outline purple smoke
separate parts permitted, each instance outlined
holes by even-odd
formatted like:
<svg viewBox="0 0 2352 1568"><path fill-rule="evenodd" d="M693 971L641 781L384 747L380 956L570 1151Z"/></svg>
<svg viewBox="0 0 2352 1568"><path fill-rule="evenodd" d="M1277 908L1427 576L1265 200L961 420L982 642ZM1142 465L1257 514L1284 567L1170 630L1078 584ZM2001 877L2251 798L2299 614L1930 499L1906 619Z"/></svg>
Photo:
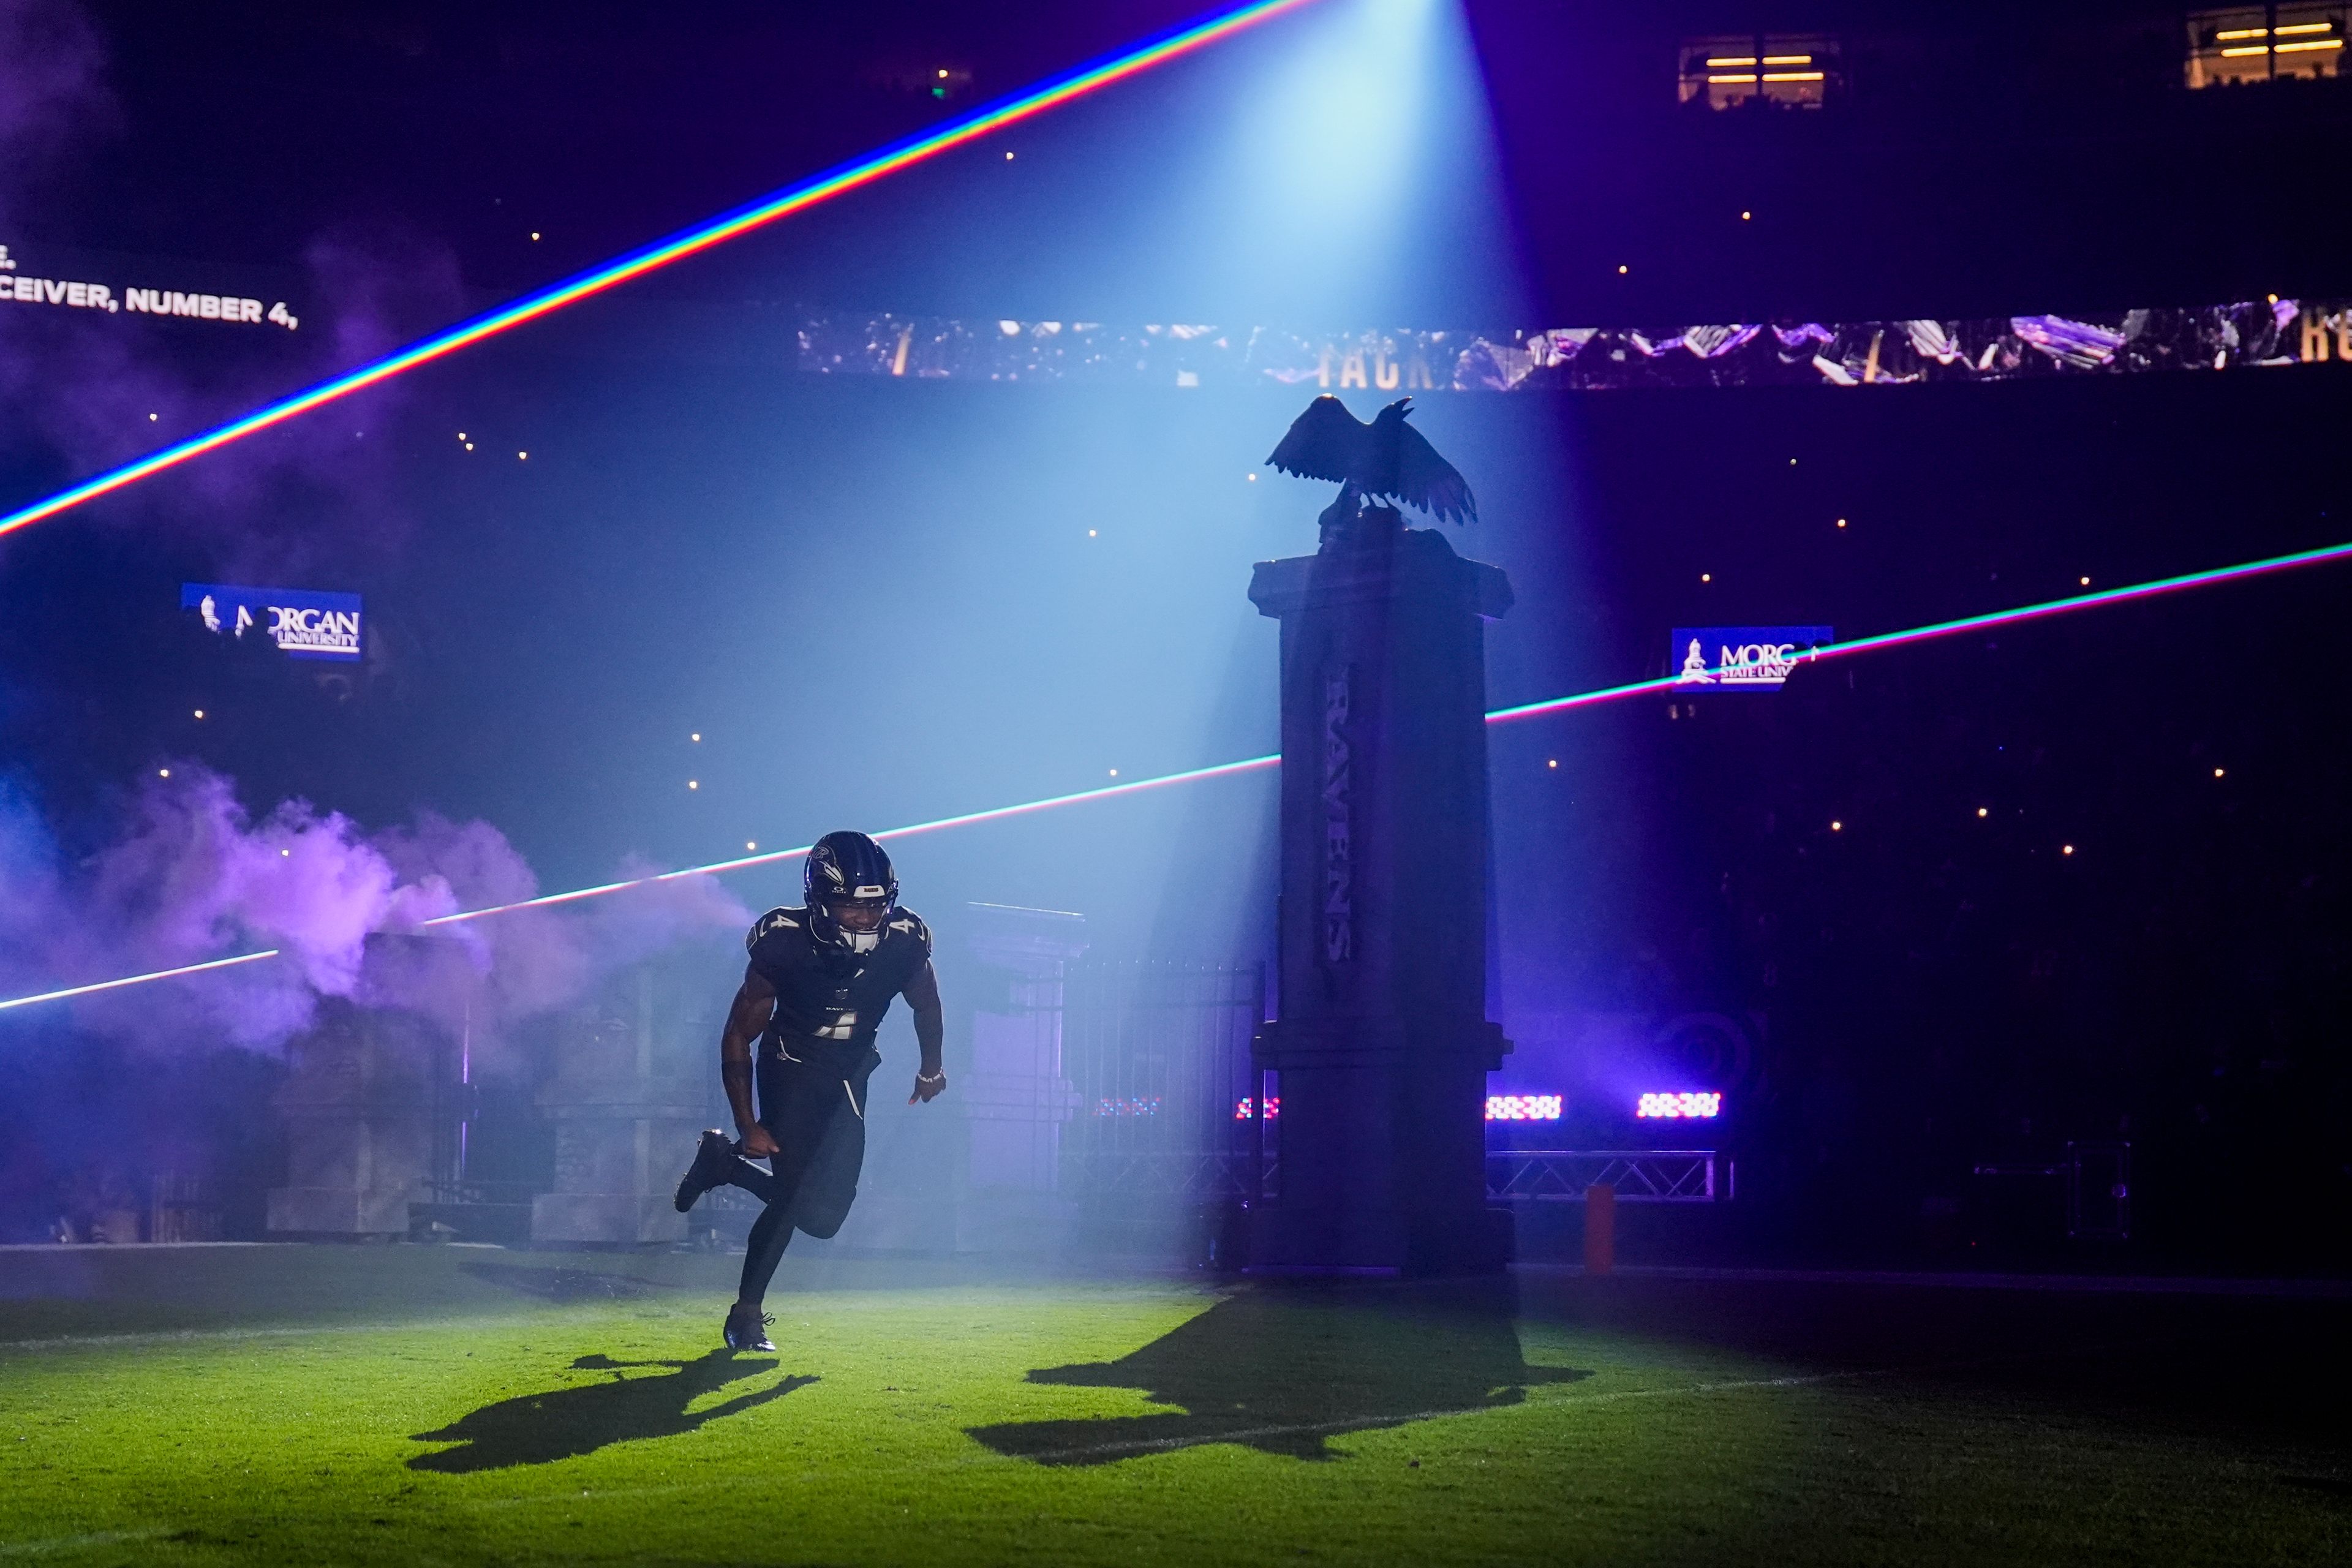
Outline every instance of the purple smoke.
<svg viewBox="0 0 2352 1568"><path fill-rule="evenodd" d="M493 1039L500 1026L580 1000L602 976L686 937L748 925L750 913L711 879L693 879L618 897L590 909L533 910L425 931L420 922L462 909L531 897L538 885L526 862L493 826L423 815L413 826L366 835L345 816L289 801L257 819L237 802L230 781L196 765L175 764L134 793L115 841L79 866L65 866L42 822L22 799L0 795L0 982L15 993L102 975L170 967L264 946L283 950L284 959L183 980L148 992L103 994L73 1003L78 1026L158 1048L234 1045L272 1050L310 1024L322 997L415 1012Z"/></svg>

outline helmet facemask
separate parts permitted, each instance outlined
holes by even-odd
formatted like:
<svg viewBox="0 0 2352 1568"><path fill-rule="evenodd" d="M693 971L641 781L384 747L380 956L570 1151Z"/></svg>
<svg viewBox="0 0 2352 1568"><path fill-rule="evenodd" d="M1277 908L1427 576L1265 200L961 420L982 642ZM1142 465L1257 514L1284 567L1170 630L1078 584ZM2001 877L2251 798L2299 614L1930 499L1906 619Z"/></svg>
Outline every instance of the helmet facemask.
<svg viewBox="0 0 2352 1568"><path fill-rule="evenodd" d="M864 955L878 948L883 928L890 914L891 901L880 888L869 886L856 888L845 896L837 896L824 903L823 926L828 929L833 940L850 952Z"/></svg>

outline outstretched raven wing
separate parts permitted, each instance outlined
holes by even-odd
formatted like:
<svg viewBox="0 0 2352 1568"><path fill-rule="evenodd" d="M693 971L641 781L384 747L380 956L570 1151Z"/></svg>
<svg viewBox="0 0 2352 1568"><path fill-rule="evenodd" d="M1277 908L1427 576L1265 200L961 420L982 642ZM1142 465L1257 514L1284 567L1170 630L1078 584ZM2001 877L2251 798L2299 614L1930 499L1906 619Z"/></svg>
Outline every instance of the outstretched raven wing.
<svg viewBox="0 0 2352 1568"><path fill-rule="evenodd" d="M1266 461L1284 472L1333 482L1359 479L1362 444L1369 426L1355 418L1338 397L1327 395L1318 396L1296 420Z"/></svg>
<svg viewBox="0 0 2352 1568"><path fill-rule="evenodd" d="M1411 425L1400 422L1398 433L1397 494L1406 504L1423 509L1442 521L1475 521L1475 502L1465 478Z"/></svg>

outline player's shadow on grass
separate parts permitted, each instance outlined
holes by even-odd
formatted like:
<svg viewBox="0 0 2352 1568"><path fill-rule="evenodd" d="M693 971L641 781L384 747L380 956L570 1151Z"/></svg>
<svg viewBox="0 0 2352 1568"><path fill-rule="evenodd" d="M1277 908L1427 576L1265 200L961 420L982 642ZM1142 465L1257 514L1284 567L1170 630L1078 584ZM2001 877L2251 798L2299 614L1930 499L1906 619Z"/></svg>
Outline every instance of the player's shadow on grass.
<svg viewBox="0 0 2352 1568"><path fill-rule="evenodd" d="M722 1349L691 1361L617 1362L600 1354L583 1355L572 1363L574 1369L611 1373L611 1379L503 1400L477 1409L441 1429L415 1435L414 1441L457 1443L456 1447L418 1455L407 1461L412 1469L457 1473L545 1463L586 1454L616 1442L683 1435L716 1418L746 1411L817 1381L814 1376L793 1376L698 1411L687 1408L695 1399L775 1367L774 1361L743 1361ZM654 1375L626 1377L627 1371L650 1368L675 1369Z"/></svg>
<svg viewBox="0 0 2352 1568"><path fill-rule="evenodd" d="M1514 1325L1516 1299L1506 1282L1465 1287L1249 1290L1222 1301L1157 1341L1112 1362L1034 1370L1030 1383L1144 1390L1153 1403L1182 1407L1164 1414L1001 1424L970 1429L970 1436L1000 1453L1051 1465L1090 1465L1207 1443L1233 1443L1303 1459L1332 1459L1328 1439L1347 1433L1518 1404L1529 1386L1578 1381L1591 1373L1525 1363Z"/></svg>

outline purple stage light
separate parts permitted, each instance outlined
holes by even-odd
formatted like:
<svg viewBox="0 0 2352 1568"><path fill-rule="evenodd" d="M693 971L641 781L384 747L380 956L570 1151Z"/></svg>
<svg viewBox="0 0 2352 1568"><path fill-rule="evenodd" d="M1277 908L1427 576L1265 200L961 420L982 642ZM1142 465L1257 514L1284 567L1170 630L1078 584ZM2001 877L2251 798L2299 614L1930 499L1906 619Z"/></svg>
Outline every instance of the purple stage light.
<svg viewBox="0 0 2352 1568"><path fill-rule="evenodd" d="M1237 1101L1234 1121L1247 1121L1253 1118L1255 1100L1251 1098L1244 1098ZM1268 1096L1265 1105L1265 1120L1271 1121L1280 1119L1280 1096Z"/></svg>
<svg viewBox="0 0 2352 1568"><path fill-rule="evenodd" d="M1723 1096L1717 1092L1654 1092L1640 1094L1635 1113L1638 1118L1663 1119L1712 1119L1719 1116Z"/></svg>
<svg viewBox="0 0 2352 1568"><path fill-rule="evenodd" d="M1486 1100L1485 1120L1491 1121L1557 1121L1563 1115L1564 1096L1557 1094L1544 1095L1490 1095Z"/></svg>

